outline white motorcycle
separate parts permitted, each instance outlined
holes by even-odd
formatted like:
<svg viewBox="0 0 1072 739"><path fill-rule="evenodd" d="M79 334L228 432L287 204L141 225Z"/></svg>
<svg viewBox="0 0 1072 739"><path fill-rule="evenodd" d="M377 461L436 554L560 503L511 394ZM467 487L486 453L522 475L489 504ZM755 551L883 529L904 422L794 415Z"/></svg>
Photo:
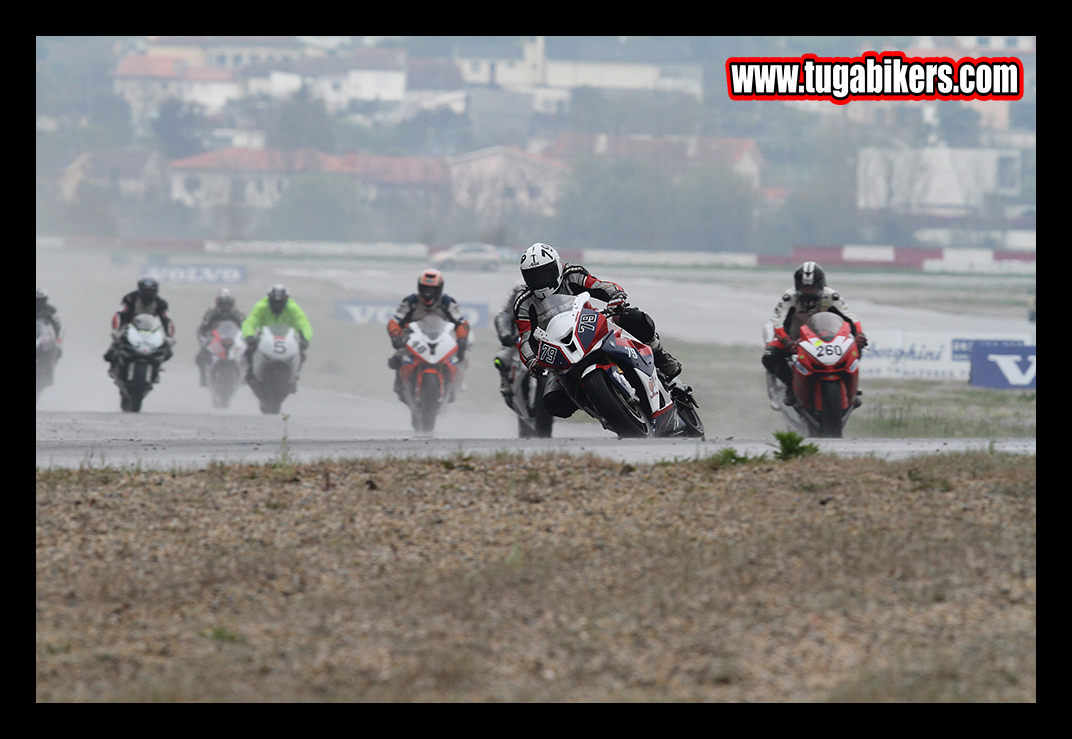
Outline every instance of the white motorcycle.
<svg viewBox="0 0 1072 739"><path fill-rule="evenodd" d="M612 321L613 316L595 309L588 302L590 294L583 292L576 296L553 295L543 301L533 337L537 343L536 362L539 367L557 377L562 388L574 403L619 437L704 437L705 432L691 388L678 377L665 383L655 366L652 349Z"/></svg>
<svg viewBox="0 0 1072 739"><path fill-rule="evenodd" d="M207 381L214 408L227 408L234 393L243 380L245 373L244 357L247 346L238 324L233 321L227 320L221 322L208 334L202 338L202 343L210 356L210 362L206 369Z"/></svg>
<svg viewBox="0 0 1072 739"><path fill-rule="evenodd" d="M405 352L397 371L400 380L401 398L410 409L412 426L419 433L430 433L434 431L437 416L445 404L453 400L459 370L458 345L452 327L440 316L430 315L408 325Z"/></svg>
<svg viewBox="0 0 1072 739"><path fill-rule="evenodd" d="M43 389L53 383L54 368L62 352L59 346L59 338L56 334L53 325L48 321L41 319L36 319L36 392L38 400Z"/></svg>
<svg viewBox="0 0 1072 739"><path fill-rule="evenodd" d="M121 397L121 409L125 412L140 412L144 398L158 381L161 364L171 356L171 348L160 319L153 314L138 314L122 331L114 349L114 359L110 365L109 374L119 388Z"/></svg>
<svg viewBox="0 0 1072 739"><path fill-rule="evenodd" d="M256 339L256 348L253 353L248 383L259 401L262 413L269 414L279 413L283 400L297 390L296 384L302 360L299 333L291 327L281 324L263 327Z"/></svg>

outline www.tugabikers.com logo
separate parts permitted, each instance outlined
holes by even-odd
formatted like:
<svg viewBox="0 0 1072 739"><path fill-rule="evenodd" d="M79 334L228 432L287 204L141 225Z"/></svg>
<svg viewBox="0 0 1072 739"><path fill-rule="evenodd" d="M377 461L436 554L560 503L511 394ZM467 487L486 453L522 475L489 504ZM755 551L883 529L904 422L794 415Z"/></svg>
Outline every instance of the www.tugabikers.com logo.
<svg viewBox="0 0 1072 739"><path fill-rule="evenodd" d="M962 58L958 62L946 57L907 57L901 52L892 51L883 53L867 52L856 58L824 58L809 54L796 58L728 58L726 65L729 98L736 100L829 100L840 105L854 100L1018 100L1023 97L1024 70L1020 60L1012 57L988 58Z"/></svg>

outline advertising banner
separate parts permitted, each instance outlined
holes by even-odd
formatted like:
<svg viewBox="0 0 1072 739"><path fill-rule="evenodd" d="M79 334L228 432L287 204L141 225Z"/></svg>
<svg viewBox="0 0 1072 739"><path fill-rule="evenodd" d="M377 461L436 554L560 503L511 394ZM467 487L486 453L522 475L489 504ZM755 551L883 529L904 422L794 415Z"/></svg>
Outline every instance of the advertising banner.
<svg viewBox="0 0 1072 739"><path fill-rule="evenodd" d="M1032 345L1011 346L1002 342L975 342L971 351L971 382L972 386L1005 389L1036 389L1036 347Z"/></svg>
<svg viewBox="0 0 1072 739"><path fill-rule="evenodd" d="M1018 335L960 332L875 330L866 332L870 343L861 358L860 372L863 377L889 377L970 380L972 375L972 354L974 345L983 341L1001 346L1021 348L1032 341L1029 334Z"/></svg>
<svg viewBox="0 0 1072 739"><path fill-rule="evenodd" d="M153 277L161 283L215 284L236 284L245 283L247 278L246 267L239 265L148 265L142 271L142 277Z"/></svg>

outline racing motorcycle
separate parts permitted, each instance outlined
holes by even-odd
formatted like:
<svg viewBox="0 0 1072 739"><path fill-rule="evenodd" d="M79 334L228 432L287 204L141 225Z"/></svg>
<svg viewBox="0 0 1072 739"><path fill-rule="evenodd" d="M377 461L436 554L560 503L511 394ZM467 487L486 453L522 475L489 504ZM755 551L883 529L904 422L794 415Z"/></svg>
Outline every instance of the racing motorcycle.
<svg viewBox="0 0 1072 739"><path fill-rule="evenodd" d="M518 416L518 430L519 438L551 438L554 417L547 409L542 400L548 380L547 376L533 377L526 369L517 351L511 354L511 361L508 375L512 390L512 397L510 406Z"/></svg>
<svg viewBox="0 0 1072 739"><path fill-rule="evenodd" d="M772 410L781 410L790 429L805 437L841 438L845 424L853 410L861 405L858 388L860 352L848 321L833 312L820 312L810 317L800 330L797 352L790 362L796 404L789 406L784 403L785 387L783 382L771 373L767 373L768 395Z"/></svg>
<svg viewBox="0 0 1072 739"><path fill-rule="evenodd" d="M133 319L121 332L111 352L112 358L109 373L120 390L121 409L125 412L140 412L144 398L159 380L161 366L171 355L171 349L162 324L157 316L148 313L135 315Z"/></svg>
<svg viewBox="0 0 1072 739"><path fill-rule="evenodd" d="M263 414L279 414L282 403L287 396L297 391L297 379L302 360L299 333L293 328L282 323L263 327L255 339L256 345L247 377L248 384L258 399Z"/></svg>
<svg viewBox="0 0 1072 739"><path fill-rule="evenodd" d="M234 393L242 381L244 374L244 355L247 347L238 324L233 321L227 320L221 322L207 335L201 338L210 356L210 363L207 368L207 384L210 390L213 406L217 408L227 408Z"/></svg>
<svg viewBox="0 0 1072 739"><path fill-rule="evenodd" d="M537 345L536 357L538 366L555 376L575 404L621 438L672 437L676 436L703 437L705 432L690 388L678 377L666 383L655 367L652 349L607 318L613 317L592 307L589 303L590 293L583 292L576 296L554 294L542 302L533 335Z"/></svg>
<svg viewBox="0 0 1072 739"><path fill-rule="evenodd" d="M53 325L48 321L41 319L36 319L36 393L38 400L43 389L53 383L54 368L61 354L60 341L55 332Z"/></svg>
<svg viewBox="0 0 1072 739"><path fill-rule="evenodd" d="M452 328L441 316L429 315L408 325L405 352L398 368L401 390L400 397L410 409L412 426L418 433L430 433L434 430L437 416L446 403L453 401L458 370L457 341Z"/></svg>

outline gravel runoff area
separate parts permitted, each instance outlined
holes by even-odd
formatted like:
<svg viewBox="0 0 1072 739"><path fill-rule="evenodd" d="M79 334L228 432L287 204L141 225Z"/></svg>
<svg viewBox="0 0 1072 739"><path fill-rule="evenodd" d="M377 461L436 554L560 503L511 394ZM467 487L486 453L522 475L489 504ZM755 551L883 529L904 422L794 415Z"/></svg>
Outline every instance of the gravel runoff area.
<svg viewBox="0 0 1072 739"><path fill-rule="evenodd" d="M450 459L325 461L315 464L232 465L173 472L82 468L37 470L36 699L50 701L1036 701L1036 457L976 452L890 461L821 455L782 461L729 459L637 465L579 455L456 457Z"/></svg>

